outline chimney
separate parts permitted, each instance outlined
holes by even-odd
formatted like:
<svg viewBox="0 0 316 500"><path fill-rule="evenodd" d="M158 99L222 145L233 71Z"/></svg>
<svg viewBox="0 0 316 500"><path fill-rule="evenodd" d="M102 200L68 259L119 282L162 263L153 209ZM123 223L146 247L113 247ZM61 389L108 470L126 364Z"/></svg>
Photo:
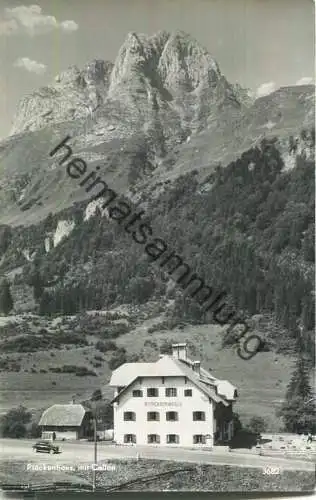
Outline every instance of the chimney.
<svg viewBox="0 0 316 500"><path fill-rule="evenodd" d="M187 358L187 344L185 343L181 343L177 344L172 344L172 355L174 358L186 360Z"/></svg>
<svg viewBox="0 0 316 500"><path fill-rule="evenodd" d="M201 363L200 361L193 361L193 365L192 367L193 371L200 375L200 371Z"/></svg>

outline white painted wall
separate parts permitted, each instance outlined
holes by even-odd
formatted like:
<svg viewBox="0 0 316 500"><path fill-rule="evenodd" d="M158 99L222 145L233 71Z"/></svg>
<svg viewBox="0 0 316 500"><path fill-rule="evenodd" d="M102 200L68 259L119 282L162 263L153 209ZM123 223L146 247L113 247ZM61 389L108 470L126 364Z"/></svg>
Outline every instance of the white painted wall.
<svg viewBox="0 0 316 500"><path fill-rule="evenodd" d="M67 440L71 439L74 440L78 439L78 435L77 431L55 431L56 435L56 440L60 440L64 439Z"/></svg>
<svg viewBox="0 0 316 500"><path fill-rule="evenodd" d="M114 403L114 440L120 444L124 444L124 434L136 434L136 444L147 444L147 434L160 434L160 446L208 447L213 445L213 432L215 432L213 418L213 403L195 386L189 381L185 382L185 377L165 377L163 385L161 377L144 377L141 383L137 382L120 397L118 403ZM212 435L205 444L193 444L193 434ZM178 445L167 444L166 434L179 434L180 441ZM192 411L205 411L205 421L193 421ZM160 421L147 421L147 415L148 411L160 412ZM165 397L165 387L177 387L177 397ZM178 421L166 421L166 411L178 411ZM147 391L148 387L157 387L159 391L159 397L147 397ZM126 411L136 412L136 421L124 421L124 415ZM136 389L143 389L143 397L133 397L131 392ZM192 389L192 397L184 397L184 389ZM162 403L169 406L157 406Z"/></svg>

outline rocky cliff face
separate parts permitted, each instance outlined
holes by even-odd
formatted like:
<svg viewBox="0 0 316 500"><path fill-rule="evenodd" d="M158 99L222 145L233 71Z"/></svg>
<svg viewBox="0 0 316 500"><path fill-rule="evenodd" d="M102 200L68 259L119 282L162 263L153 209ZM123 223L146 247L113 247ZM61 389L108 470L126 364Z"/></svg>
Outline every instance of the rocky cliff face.
<svg viewBox="0 0 316 500"><path fill-rule="evenodd" d="M182 32L172 34L161 32L151 37L147 37L133 33L129 34L119 53L113 69L110 88L110 95L117 95L117 91L134 80L139 83L140 89L149 85L154 88L163 96L165 91L170 92L170 97L174 94L185 92L202 91L216 86L221 76L219 68L216 62L206 50L186 34Z"/></svg>
<svg viewBox="0 0 316 500"><path fill-rule="evenodd" d="M81 72L75 65L56 77L54 83L47 87L42 88L35 92L25 97L19 102L12 130L11 135L27 131L33 131L55 123L86 117L100 104L104 101L109 85L109 77L114 64L108 62L96 60L88 64Z"/></svg>
<svg viewBox="0 0 316 500"><path fill-rule="evenodd" d="M220 100L232 99L238 108L239 102L233 89L222 75L216 62L207 51L185 33L170 34L166 32L161 32L151 37L130 33L121 48L114 64L98 60L94 61L81 70L74 66L56 77L53 84L23 98L19 104L15 118L12 134L36 130L55 123L90 117L97 111L111 109L114 103L123 105L130 118L131 123L143 123L152 122L169 114L173 121L179 121L179 126L185 129L191 126L196 129L202 128L201 117L212 112L212 108L218 104Z"/></svg>
<svg viewBox="0 0 316 500"><path fill-rule="evenodd" d="M54 158L49 158L49 151L67 135L71 135L71 145L74 152L89 163L89 168L100 166L103 177L115 188L130 195L131 183L139 192L175 179L179 176L196 169L203 180L219 163L225 165L253 146L264 137L277 136L282 154L288 154L287 147L289 135L297 136L302 127L310 127L314 118L314 91L312 86L284 88L255 101L249 91L236 84L230 84L220 70L216 61L198 42L183 32L169 33L162 31L152 36L130 33L120 49L114 63L100 60L93 61L81 69L74 66L57 76L52 84L25 97L18 105L11 136L0 143L0 221L12 223L26 222L30 216L43 217L50 211L54 212L84 198L85 194L71 182Z"/></svg>

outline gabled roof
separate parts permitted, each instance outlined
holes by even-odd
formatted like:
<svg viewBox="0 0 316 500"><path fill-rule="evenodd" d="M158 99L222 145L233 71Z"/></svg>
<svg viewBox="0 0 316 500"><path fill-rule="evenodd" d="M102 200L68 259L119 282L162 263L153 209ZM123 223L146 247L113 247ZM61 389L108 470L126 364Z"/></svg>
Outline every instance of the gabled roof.
<svg viewBox="0 0 316 500"><path fill-rule="evenodd" d="M127 385L138 376L141 374L143 376L158 375L157 370L156 363L125 363L112 372L112 375L109 384L111 386L125 386Z"/></svg>
<svg viewBox="0 0 316 500"><path fill-rule="evenodd" d="M237 390L235 386L228 381L226 380L217 379L208 372L203 368L201 366L200 373L200 378L203 382L207 383L211 383L215 385L217 389L218 394L222 395L228 399L231 400L235 399L235 398L237 394Z"/></svg>
<svg viewBox="0 0 316 500"><path fill-rule="evenodd" d="M87 410L80 404L55 404L44 411L42 415L38 425L43 426L80 426Z"/></svg>
<svg viewBox="0 0 316 500"><path fill-rule="evenodd" d="M184 375L205 394L217 403L223 403L225 407L229 404L224 397L218 394L216 389L216 385L206 384L202 381L198 373L195 372L188 366L179 359L172 360L179 365Z"/></svg>
<svg viewBox="0 0 316 500"><path fill-rule="evenodd" d="M180 367L174 363L175 359L170 356L164 354L157 362L149 363L125 363L112 372L112 376L109 385L112 386L126 386L137 377L142 376L179 376L184 375Z"/></svg>
<svg viewBox="0 0 316 500"><path fill-rule="evenodd" d="M226 397L225 394L219 394L217 388L218 383L221 382L210 375L207 379L191 369L190 366L193 363L188 360L183 360L177 359L168 355L164 355L156 363L126 363L122 365L113 372L110 382L110 386L125 387L112 401L113 403L141 377L159 377L184 376L203 392L207 396L216 402L220 402L228 407L228 399L234 399L234 396L231 398ZM204 369L203 371L209 374Z"/></svg>

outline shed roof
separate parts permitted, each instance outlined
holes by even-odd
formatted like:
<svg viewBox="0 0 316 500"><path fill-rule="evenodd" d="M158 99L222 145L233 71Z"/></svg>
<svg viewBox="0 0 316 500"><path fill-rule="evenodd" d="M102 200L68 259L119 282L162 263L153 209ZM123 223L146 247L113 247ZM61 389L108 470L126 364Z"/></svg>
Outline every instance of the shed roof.
<svg viewBox="0 0 316 500"><path fill-rule="evenodd" d="M80 404L55 404L44 411L39 422L39 426L80 426L87 410Z"/></svg>

